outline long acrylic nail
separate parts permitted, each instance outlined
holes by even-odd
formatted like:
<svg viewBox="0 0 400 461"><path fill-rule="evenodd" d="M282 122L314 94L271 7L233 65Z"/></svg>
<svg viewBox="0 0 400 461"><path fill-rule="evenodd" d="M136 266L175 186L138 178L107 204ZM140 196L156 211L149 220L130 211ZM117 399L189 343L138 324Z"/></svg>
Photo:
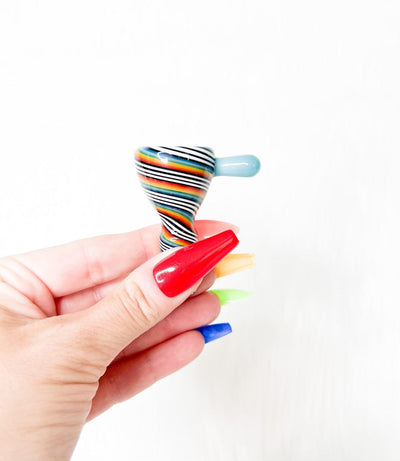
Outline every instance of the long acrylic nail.
<svg viewBox="0 0 400 461"><path fill-rule="evenodd" d="M255 258L254 254L244 253L242 254L233 254L229 255L222 260L216 267L216 274L217 278L232 274L255 266Z"/></svg>
<svg viewBox="0 0 400 461"><path fill-rule="evenodd" d="M212 269L220 261L231 251L236 247L239 242L236 236L232 230L228 230L209 238L182 248L158 263L153 270L153 275L159 287L164 294L169 297L174 297L188 289L198 281Z"/></svg>
<svg viewBox="0 0 400 461"><path fill-rule="evenodd" d="M203 336L205 343L211 342L231 333L232 333L232 329L230 323L221 323L217 324L212 324L197 328L196 330L200 332Z"/></svg>
<svg viewBox="0 0 400 461"><path fill-rule="evenodd" d="M214 294L218 297L222 306L237 301L243 300L249 298L252 293L246 290L236 289L215 289L208 291Z"/></svg>

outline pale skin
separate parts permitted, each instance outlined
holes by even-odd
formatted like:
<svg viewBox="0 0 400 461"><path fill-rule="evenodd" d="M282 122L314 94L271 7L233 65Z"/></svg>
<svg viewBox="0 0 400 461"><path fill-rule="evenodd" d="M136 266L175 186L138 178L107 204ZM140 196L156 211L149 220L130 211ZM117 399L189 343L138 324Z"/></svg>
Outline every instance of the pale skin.
<svg viewBox="0 0 400 461"><path fill-rule="evenodd" d="M215 275L210 273L188 290L173 298L166 297L159 289L152 276L153 266L166 255L159 255L158 239L160 226L152 226L141 230L117 235L97 237L34 252L0 259L0 458L16 461L56 460L69 460L84 424L117 403L132 397L162 378L186 365L200 354L204 346L203 336L193 329L212 322L219 315L220 305L216 295L204 292L214 283ZM200 239L230 228L236 230L233 225L212 221L199 221L196 226Z"/></svg>

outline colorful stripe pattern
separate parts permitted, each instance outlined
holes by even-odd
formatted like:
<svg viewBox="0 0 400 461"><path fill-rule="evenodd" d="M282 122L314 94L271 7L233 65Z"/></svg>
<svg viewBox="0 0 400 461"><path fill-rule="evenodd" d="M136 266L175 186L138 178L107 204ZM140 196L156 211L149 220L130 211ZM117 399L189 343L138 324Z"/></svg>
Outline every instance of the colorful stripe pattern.
<svg viewBox="0 0 400 461"><path fill-rule="evenodd" d="M215 155L211 149L203 147L186 147L182 146L174 147L159 146L155 147L145 147L138 149L135 155L137 171L142 185L148 197L157 209L162 221L162 230L160 238L160 247L162 251L178 246L184 246L196 242L197 238L194 227L194 217L205 196L211 181L215 173Z"/></svg>

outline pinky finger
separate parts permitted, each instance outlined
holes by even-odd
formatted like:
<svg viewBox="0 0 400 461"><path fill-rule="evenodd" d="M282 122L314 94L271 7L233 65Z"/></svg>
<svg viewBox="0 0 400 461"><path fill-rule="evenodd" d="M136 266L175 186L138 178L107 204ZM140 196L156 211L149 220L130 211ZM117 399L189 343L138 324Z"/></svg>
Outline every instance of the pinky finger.
<svg viewBox="0 0 400 461"><path fill-rule="evenodd" d="M91 420L115 404L130 398L149 387L157 381L169 375L183 367L195 359L201 352L204 346L204 339L201 333L197 331L188 331L173 338L144 351L130 359L112 364L100 380L98 391L93 400L91 410L86 420Z"/></svg>

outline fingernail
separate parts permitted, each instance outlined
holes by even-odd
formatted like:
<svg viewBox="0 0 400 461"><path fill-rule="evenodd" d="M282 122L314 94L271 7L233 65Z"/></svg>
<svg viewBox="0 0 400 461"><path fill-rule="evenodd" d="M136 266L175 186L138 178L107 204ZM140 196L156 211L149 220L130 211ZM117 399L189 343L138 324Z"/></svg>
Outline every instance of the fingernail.
<svg viewBox="0 0 400 461"><path fill-rule="evenodd" d="M233 254L229 255L222 260L216 267L216 274L217 278L232 274L255 266L255 258L254 254L244 253L242 254Z"/></svg>
<svg viewBox="0 0 400 461"><path fill-rule="evenodd" d="M232 333L232 329L230 323L221 323L217 324L212 324L197 328L196 330L200 332L203 336L205 343L211 342L229 334Z"/></svg>
<svg viewBox="0 0 400 461"><path fill-rule="evenodd" d="M237 301L243 300L248 298L251 296L251 292L245 290L237 289L217 289L213 290L208 290L217 296L220 300L221 306Z"/></svg>
<svg viewBox="0 0 400 461"><path fill-rule="evenodd" d="M159 262L153 269L153 275L159 287L164 294L169 297L174 297L188 289L204 276L239 243L235 234L232 230L228 230L214 236L182 248Z"/></svg>

